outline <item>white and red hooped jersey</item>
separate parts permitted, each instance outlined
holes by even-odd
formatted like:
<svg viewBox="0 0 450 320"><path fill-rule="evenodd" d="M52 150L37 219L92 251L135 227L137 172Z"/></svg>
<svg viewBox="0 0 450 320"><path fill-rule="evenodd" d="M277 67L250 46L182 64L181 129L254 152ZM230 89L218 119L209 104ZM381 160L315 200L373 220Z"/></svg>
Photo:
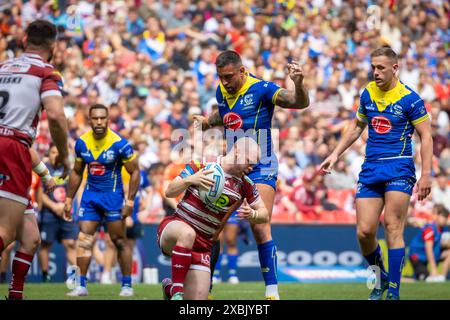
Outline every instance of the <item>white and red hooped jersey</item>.
<svg viewBox="0 0 450 320"><path fill-rule="evenodd" d="M20 57L0 62L0 136L8 136L16 139L30 146L34 139L42 108L42 99L51 95L62 96L61 92L63 85L62 78L59 72L51 65L45 62L39 55L30 53L24 53Z"/></svg>
<svg viewBox="0 0 450 320"><path fill-rule="evenodd" d="M252 181L245 175L241 178L225 173L225 184L223 192L221 196L216 202L214 206L209 206L202 201L196 186L191 186L187 189L183 198L178 205L175 214L184 220L190 225L206 240L210 240L219 228L225 216L232 209L237 209L236 205L246 198L249 205L255 204L259 201L262 201L256 187ZM198 161L193 161L186 165L185 169L180 173L179 177L183 178L196 173L207 165Z"/></svg>

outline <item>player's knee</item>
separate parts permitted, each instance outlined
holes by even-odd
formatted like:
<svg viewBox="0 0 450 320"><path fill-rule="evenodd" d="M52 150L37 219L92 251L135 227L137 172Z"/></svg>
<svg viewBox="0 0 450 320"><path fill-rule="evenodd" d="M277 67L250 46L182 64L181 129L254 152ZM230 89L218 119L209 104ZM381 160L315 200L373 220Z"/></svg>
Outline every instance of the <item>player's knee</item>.
<svg viewBox="0 0 450 320"><path fill-rule="evenodd" d="M38 234L33 240L31 246L32 244L32 248L30 248L34 251L32 252L36 252L41 245L42 241L41 243L41 238Z"/></svg>
<svg viewBox="0 0 450 320"><path fill-rule="evenodd" d="M27 254L32 255L37 251L41 244L41 239L39 235L36 236L27 238L26 240L22 242L20 251L21 251Z"/></svg>
<svg viewBox="0 0 450 320"><path fill-rule="evenodd" d="M357 235L359 240L362 241L372 240L372 239L376 238L376 230L372 230L374 229L369 227L363 226L358 226L357 231Z"/></svg>
<svg viewBox="0 0 450 320"><path fill-rule="evenodd" d="M385 230L388 235L392 237L394 237L402 235L403 231L403 224L400 222L389 222L385 221Z"/></svg>
<svg viewBox="0 0 450 320"><path fill-rule="evenodd" d="M81 232L80 232L78 236L78 240L77 255L78 258L87 257L91 257L92 255L92 250L94 242L94 236Z"/></svg>
<svg viewBox="0 0 450 320"><path fill-rule="evenodd" d="M118 251L119 252L121 252L126 248L127 244L126 239L124 237L114 236L116 237L111 237L111 239Z"/></svg>
<svg viewBox="0 0 450 320"><path fill-rule="evenodd" d="M71 241L66 242L65 244L66 250L75 250L76 248L76 242L71 240Z"/></svg>

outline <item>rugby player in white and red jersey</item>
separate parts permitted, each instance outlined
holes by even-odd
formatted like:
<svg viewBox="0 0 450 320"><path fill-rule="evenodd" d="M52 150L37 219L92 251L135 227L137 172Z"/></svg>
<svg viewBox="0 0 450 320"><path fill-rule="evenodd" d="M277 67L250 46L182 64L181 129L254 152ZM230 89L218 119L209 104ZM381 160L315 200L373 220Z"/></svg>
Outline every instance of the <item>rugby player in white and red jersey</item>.
<svg viewBox="0 0 450 320"><path fill-rule="evenodd" d="M259 160L260 150L256 142L249 138L245 137L237 140L232 149L223 157L219 157L217 161L222 167L225 174L225 185L221 197L211 207L201 200L199 193L199 188L209 188L214 182L206 176L213 170L202 170L207 165L198 161L193 161L188 164L178 177L169 184L165 192L167 197L173 198L184 192L184 196L178 205L175 214L164 218L159 225L157 233L157 240L163 254L172 257L172 279L163 279L163 285L164 295L166 299L178 300L207 299L210 285L210 258L213 240L216 240L230 215L238 208L238 218L250 220L255 223L266 223L269 218L268 212L253 182L246 175Z"/></svg>
<svg viewBox="0 0 450 320"><path fill-rule="evenodd" d="M64 166L64 178L69 168L67 137L67 123L65 118L61 91L62 87L62 80L60 74L48 62L52 58L56 42L56 27L50 22L43 20L36 20L27 27L23 42L25 51L21 56L0 63L0 151L0 205L0 254L16 237L17 229L24 219L24 212L28 204L28 192L31 182L32 163L29 148L32 144L35 137L42 107L46 110L52 138L59 151L58 162ZM21 257L18 262L25 261L19 268L28 269L33 257L19 252Z"/></svg>

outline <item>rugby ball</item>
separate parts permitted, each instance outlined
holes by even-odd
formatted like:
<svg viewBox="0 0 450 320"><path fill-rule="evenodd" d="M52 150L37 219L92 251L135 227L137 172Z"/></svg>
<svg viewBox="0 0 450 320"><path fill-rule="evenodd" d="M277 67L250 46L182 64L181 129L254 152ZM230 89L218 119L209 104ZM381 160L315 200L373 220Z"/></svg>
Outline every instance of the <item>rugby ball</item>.
<svg viewBox="0 0 450 320"><path fill-rule="evenodd" d="M225 183L225 176L224 172L222 168L219 164L214 162L210 162L203 168L203 172L211 169L215 170L206 176L215 181L214 185L207 189L199 187L199 194L202 201L206 204L211 205L215 205L216 202L220 197L222 195Z"/></svg>

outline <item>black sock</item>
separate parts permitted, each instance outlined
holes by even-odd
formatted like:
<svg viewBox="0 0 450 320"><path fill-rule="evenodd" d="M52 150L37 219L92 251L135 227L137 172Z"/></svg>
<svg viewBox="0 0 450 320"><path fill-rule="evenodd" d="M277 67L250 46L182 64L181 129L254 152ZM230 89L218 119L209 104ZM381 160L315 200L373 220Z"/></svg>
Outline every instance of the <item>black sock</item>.
<svg viewBox="0 0 450 320"><path fill-rule="evenodd" d="M7 273L5 272L1 272L0 275L0 283L5 283L6 281Z"/></svg>
<svg viewBox="0 0 450 320"><path fill-rule="evenodd" d="M213 284L212 281L213 276L217 261L219 257L220 253L220 240L218 240L214 242L212 248L211 257L210 261L211 261L210 267L211 271L211 277L209 293L210 291L211 293Z"/></svg>
<svg viewBox="0 0 450 320"><path fill-rule="evenodd" d="M48 273L47 271L42 271L42 278L43 282L47 281Z"/></svg>

